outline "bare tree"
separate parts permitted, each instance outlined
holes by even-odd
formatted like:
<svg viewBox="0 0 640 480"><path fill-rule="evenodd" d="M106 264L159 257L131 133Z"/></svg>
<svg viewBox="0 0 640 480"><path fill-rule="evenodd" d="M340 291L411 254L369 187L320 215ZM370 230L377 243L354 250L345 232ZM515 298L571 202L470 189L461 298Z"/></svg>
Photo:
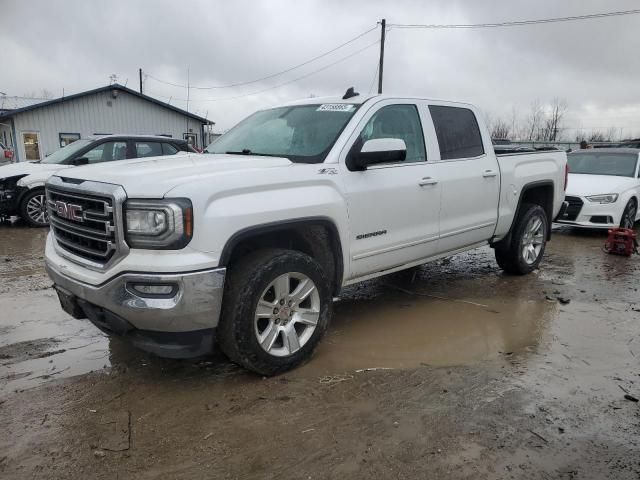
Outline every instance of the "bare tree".
<svg viewBox="0 0 640 480"><path fill-rule="evenodd" d="M511 135L513 140L521 139L522 135L521 128L518 115L516 110L516 106L512 105L511 115L510 116L509 121L511 125Z"/></svg>
<svg viewBox="0 0 640 480"><path fill-rule="evenodd" d="M492 122L490 127L491 133L491 137L495 139L508 139L511 135L511 126L505 121L499 118Z"/></svg>
<svg viewBox="0 0 640 480"><path fill-rule="evenodd" d="M550 109L545 119L541 134L541 140L554 141L558 140L563 118L568 108L567 102L563 99L556 98L554 98Z"/></svg>
<svg viewBox="0 0 640 480"><path fill-rule="evenodd" d="M539 140L541 130L544 111L540 103L539 99L537 99L531 103L530 110L529 114L526 121L527 129L526 139L531 141L532 140Z"/></svg>
<svg viewBox="0 0 640 480"><path fill-rule="evenodd" d="M602 131L594 130L590 133L588 140L588 141L593 142L601 142L606 141L606 133Z"/></svg>
<svg viewBox="0 0 640 480"><path fill-rule="evenodd" d="M608 141L612 142L617 140L619 137L618 133L618 129L615 127L611 127L606 130L605 135Z"/></svg>
<svg viewBox="0 0 640 480"><path fill-rule="evenodd" d="M29 92L25 92L22 96L27 98L46 99L52 99L54 96L53 92L45 88L42 88L39 92L34 90L32 90Z"/></svg>

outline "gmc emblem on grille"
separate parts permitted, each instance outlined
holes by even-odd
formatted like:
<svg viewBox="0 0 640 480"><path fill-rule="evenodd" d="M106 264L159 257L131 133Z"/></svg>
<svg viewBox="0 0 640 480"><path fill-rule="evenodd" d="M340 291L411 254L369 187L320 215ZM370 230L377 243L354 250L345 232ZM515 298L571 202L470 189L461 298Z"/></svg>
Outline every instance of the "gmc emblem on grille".
<svg viewBox="0 0 640 480"><path fill-rule="evenodd" d="M70 220L78 222L84 222L83 211L81 206L79 205L68 203L61 201L51 201L50 204L53 210L59 217Z"/></svg>

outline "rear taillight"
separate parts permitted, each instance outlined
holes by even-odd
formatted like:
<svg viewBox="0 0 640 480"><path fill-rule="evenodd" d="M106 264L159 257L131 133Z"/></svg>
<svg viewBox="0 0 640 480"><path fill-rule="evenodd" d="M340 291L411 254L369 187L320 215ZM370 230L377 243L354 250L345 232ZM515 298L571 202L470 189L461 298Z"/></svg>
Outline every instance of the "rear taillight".
<svg viewBox="0 0 640 480"><path fill-rule="evenodd" d="M13 152L9 150L5 150L4 153L4 157L9 159L13 158Z"/></svg>
<svg viewBox="0 0 640 480"><path fill-rule="evenodd" d="M564 191L568 190L567 189L568 181L569 167L568 163L566 164L565 165L565 170L564 187Z"/></svg>

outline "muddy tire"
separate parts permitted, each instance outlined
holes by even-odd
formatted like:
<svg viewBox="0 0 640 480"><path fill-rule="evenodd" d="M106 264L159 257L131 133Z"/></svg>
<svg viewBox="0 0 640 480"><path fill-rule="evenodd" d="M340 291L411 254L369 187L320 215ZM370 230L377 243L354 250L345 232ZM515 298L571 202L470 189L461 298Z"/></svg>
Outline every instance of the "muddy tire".
<svg viewBox="0 0 640 480"><path fill-rule="evenodd" d="M549 229L549 222L545 211L541 206L534 204L523 204L511 234L508 238L495 245L495 255L498 265L507 273L515 275L523 275L529 273L537 268L543 256L546 244L546 240Z"/></svg>
<svg viewBox="0 0 640 480"><path fill-rule="evenodd" d="M636 200L632 197L627 204L621 218L620 227L623 228L634 229L635 219L637 215L637 204Z"/></svg>
<svg viewBox="0 0 640 480"><path fill-rule="evenodd" d="M42 188L37 188L26 193L21 200L19 209L21 218L31 227L46 227L49 225L48 216L46 209L46 203L45 190Z"/></svg>
<svg viewBox="0 0 640 480"><path fill-rule="evenodd" d="M327 329L332 313L332 300L330 283L319 263L309 256L297 251L277 249L265 249L252 253L233 265L227 275L220 323L218 329L218 342L221 349L232 361L256 373L269 376L284 372L299 365L310 357Z"/></svg>

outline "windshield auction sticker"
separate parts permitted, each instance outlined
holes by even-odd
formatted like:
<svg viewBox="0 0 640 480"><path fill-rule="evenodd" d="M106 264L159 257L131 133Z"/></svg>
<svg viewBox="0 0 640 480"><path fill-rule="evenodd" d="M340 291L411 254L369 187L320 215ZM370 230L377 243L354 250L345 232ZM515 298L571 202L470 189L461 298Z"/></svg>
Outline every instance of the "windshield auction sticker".
<svg viewBox="0 0 640 480"><path fill-rule="evenodd" d="M348 112L354 109L354 104L321 104L317 109L317 111L321 111L342 112Z"/></svg>

